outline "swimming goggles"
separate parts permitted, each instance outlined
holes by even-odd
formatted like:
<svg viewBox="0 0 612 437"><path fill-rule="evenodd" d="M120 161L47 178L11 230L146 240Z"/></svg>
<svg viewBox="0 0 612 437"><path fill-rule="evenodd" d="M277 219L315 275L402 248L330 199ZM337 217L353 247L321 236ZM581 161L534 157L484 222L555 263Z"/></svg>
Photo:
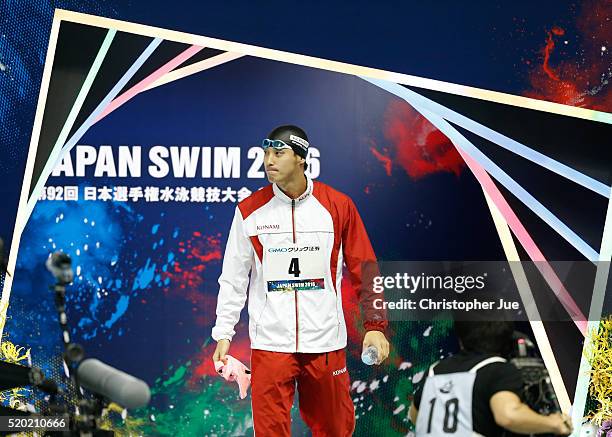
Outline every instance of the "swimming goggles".
<svg viewBox="0 0 612 437"><path fill-rule="evenodd" d="M264 139L262 142L262 147L265 151L268 147L271 147L277 150L286 149L291 149L293 148L284 142L284 141L280 140L276 140Z"/></svg>

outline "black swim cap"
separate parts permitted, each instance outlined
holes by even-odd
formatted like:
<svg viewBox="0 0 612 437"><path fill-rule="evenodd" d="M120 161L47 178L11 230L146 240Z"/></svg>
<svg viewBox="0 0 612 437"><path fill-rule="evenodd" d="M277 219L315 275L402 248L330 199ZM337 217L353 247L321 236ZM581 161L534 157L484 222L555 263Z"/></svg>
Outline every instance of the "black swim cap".
<svg viewBox="0 0 612 437"><path fill-rule="evenodd" d="M271 140L281 140L291 147L297 155L305 159L307 155L309 145L308 138L304 130L294 125L284 125L276 128L266 137Z"/></svg>

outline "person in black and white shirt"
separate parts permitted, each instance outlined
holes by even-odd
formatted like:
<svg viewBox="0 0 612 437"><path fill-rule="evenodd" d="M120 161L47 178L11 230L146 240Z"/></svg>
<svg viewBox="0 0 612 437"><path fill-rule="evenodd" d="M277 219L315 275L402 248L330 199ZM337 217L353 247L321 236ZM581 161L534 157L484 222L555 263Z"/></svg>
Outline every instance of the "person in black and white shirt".
<svg viewBox="0 0 612 437"><path fill-rule="evenodd" d="M455 329L460 342L461 352L432 365L426 377L415 393L414 401L409 414L411 419L416 425L416 437L435 436L471 437L478 436L495 437L503 435L505 430L520 434L541 433L551 433L561 435L570 435L572 429L569 417L563 414L540 415L523 403L519 396L523 385L521 375L516 367L501 357L512 342L513 324L509 322L455 322Z"/></svg>

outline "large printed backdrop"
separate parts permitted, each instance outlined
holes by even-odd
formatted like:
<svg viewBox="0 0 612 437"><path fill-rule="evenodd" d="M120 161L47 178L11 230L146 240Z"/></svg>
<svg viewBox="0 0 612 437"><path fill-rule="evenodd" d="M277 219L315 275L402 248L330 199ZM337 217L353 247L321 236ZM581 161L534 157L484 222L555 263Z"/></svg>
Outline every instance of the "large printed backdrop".
<svg viewBox="0 0 612 437"><path fill-rule="evenodd" d="M71 255L77 276L68 296L68 313L74 339L84 345L87 353L148 381L154 394L150 407L138 411L121 427L152 435L250 435L250 400L238 401L236 387L226 385L214 373L210 359L214 346L209 334L215 319L217 284L227 234L236 202L266 184L258 144L274 126L291 122L306 129L314 149L310 158L312 176L352 196L363 218L378 257L383 260L504 260L505 256L481 188L450 140L405 100L355 76L249 56L235 56L218 48L190 49L189 45L121 32L115 34L71 127L65 124L109 36L104 28L61 22L30 192L38 199L22 236L6 329L11 342L32 347L33 363L52 373L61 349L53 302L47 287L52 281L42 265L50 252L60 249ZM357 418L356 435L404 435L410 430L406 416L413 387L433 361L457 349L446 323L394 323L391 328L392 354L386 365L368 369L359 362L361 333L354 290L346 280L343 284L345 314L349 325L349 366ZM609 185L611 158L601 154L606 125L475 100L412 89L432 99L524 141ZM537 173L540 182L528 189L579 231L588 244L599 249L608 200L510 153L493 151L496 145L468 137L502 163L520 183L529 184ZM580 259L581 253L547 227L505 188L498 184L550 259ZM580 336L570 323L551 328L550 341L570 351L559 363L571 397L580 358ZM248 363L249 348L245 310L230 352ZM47 161L63 132L69 146L62 160L56 156L49 168ZM579 151L566 131L580 129L589 139ZM188 72L190 66L198 72L167 81L170 70ZM294 411L295 434L307 432ZM533 121L529 126L516 127L517 116ZM113 111L99 104L109 97L116 104ZM546 187L563 183L563 194ZM45 166L54 173L46 181ZM137 64L132 76L125 76Z"/></svg>

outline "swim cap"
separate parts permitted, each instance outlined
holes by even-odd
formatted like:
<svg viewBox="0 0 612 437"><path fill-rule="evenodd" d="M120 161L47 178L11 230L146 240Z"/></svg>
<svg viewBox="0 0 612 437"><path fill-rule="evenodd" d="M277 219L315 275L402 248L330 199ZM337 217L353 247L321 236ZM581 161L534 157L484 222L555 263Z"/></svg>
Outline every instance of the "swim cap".
<svg viewBox="0 0 612 437"><path fill-rule="evenodd" d="M309 145L308 138L304 130L294 125L285 125L275 128L268 136L268 140L280 140L290 146L297 155L303 158L306 158Z"/></svg>

